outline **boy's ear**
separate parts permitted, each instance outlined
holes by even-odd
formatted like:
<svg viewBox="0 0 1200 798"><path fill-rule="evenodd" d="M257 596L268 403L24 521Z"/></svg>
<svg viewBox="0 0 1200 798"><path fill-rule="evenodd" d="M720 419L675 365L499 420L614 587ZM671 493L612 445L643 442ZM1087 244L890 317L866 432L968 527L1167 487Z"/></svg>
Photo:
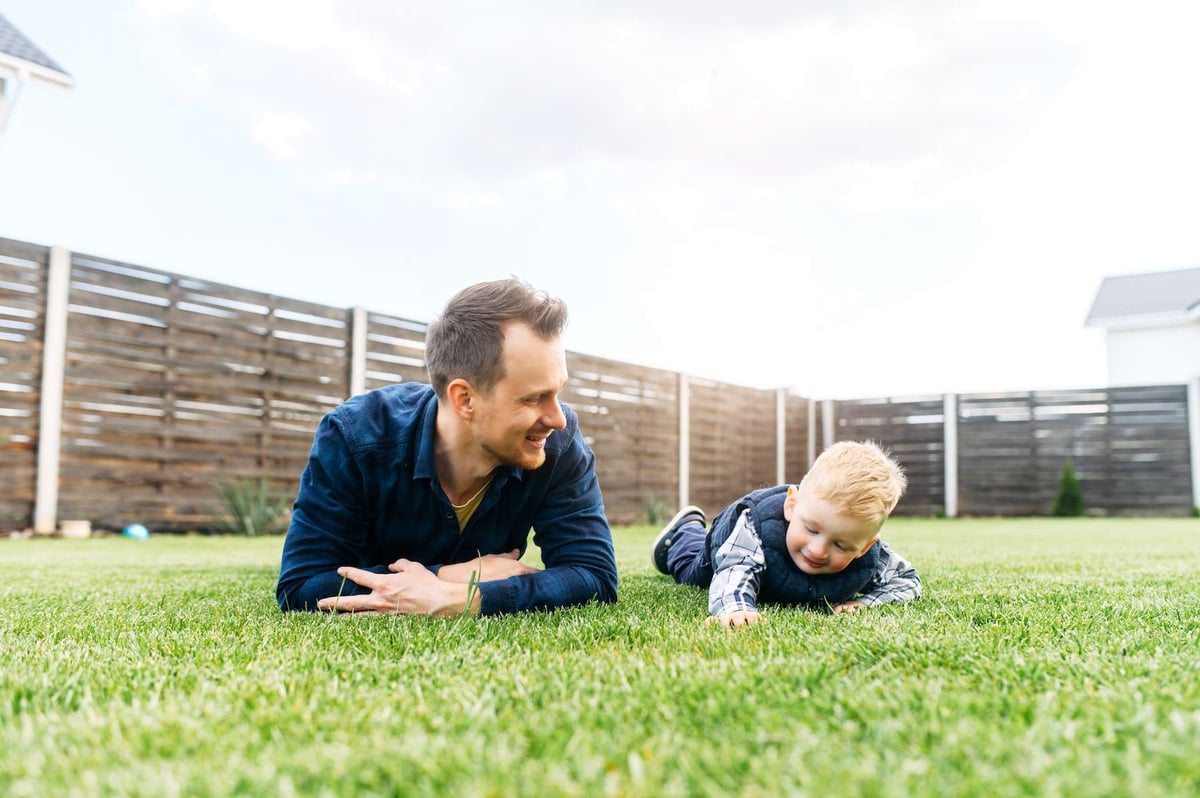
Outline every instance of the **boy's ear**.
<svg viewBox="0 0 1200 798"><path fill-rule="evenodd" d="M783 509L785 520L790 522L792 519L793 510L798 500L798 488L794 485L789 485Z"/></svg>
<svg viewBox="0 0 1200 798"><path fill-rule="evenodd" d="M855 555L855 559L856 559L866 554L869 550L880 538L879 534L876 534L870 541L865 544L858 554Z"/></svg>

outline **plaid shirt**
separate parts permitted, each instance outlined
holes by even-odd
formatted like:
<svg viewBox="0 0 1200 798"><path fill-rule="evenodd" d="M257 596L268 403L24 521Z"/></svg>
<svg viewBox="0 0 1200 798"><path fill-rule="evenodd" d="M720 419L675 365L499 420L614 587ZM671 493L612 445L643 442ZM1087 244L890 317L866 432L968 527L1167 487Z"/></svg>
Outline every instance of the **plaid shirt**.
<svg viewBox="0 0 1200 798"><path fill-rule="evenodd" d="M740 515L730 536L718 549L713 562L714 573L709 590L709 614L716 617L739 611L756 611L756 602L761 576L765 566L762 543L748 509ZM881 540L878 565L862 594L854 599L870 606L880 604L915 600L921 596L921 581L913 566Z"/></svg>

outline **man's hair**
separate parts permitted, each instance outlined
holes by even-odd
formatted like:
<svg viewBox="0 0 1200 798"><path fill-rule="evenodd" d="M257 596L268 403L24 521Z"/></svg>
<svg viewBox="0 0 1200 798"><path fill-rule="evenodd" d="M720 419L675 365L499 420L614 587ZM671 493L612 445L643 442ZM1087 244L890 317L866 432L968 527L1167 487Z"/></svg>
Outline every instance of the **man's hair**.
<svg viewBox="0 0 1200 798"><path fill-rule="evenodd" d="M567 309L562 300L552 297L515 278L475 284L459 291L449 302L443 312L427 329L425 344L425 359L430 381L439 397L445 397L448 383L461 377L487 395L504 376L503 347L504 328L511 322L525 323L544 341L560 336L567 320Z"/></svg>
<svg viewBox="0 0 1200 798"><path fill-rule="evenodd" d="M858 520L882 523L895 508L906 488L907 481L902 469L892 456L873 441L858 442L842 441L832 445L819 456L801 482L807 484L815 495L841 508L842 512Z"/></svg>

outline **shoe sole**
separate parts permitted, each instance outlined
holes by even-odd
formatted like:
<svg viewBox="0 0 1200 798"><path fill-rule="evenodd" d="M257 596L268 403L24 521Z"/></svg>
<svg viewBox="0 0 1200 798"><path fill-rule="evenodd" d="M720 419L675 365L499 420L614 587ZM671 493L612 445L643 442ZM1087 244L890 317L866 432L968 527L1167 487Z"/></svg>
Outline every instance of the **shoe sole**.
<svg viewBox="0 0 1200 798"><path fill-rule="evenodd" d="M674 532L684 517L698 514L704 524L707 520L702 509L694 505L688 505L677 512L656 537L652 545L652 563L660 573L669 573L664 566L660 566L655 555L662 540Z"/></svg>

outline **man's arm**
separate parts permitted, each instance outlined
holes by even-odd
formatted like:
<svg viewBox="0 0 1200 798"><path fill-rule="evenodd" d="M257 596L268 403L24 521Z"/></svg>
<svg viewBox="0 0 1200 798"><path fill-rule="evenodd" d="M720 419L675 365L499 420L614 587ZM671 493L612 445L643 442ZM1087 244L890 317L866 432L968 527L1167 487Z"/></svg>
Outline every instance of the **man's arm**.
<svg viewBox="0 0 1200 798"><path fill-rule="evenodd" d="M504 553L483 555L464 562L442 565L436 572L439 578L446 581L466 584L472 581L481 582L507 578L511 576L535 573L540 569L525 564L520 561L521 552L519 548Z"/></svg>
<svg viewBox="0 0 1200 798"><path fill-rule="evenodd" d="M856 600L867 606L889 603L913 601L921 597L922 589L921 580L914 567L904 558L893 550L884 542L880 541L879 563L876 574L868 585L866 591Z"/></svg>
<svg viewBox="0 0 1200 798"><path fill-rule="evenodd" d="M749 510L745 510L739 517L732 532L715 554L713 562L714 573L709 590L709 615L726 625L749 624L758 620L759 616L756 606L757 595L765 560L761 541L754 526Z"/></svg>
<svg viewBox="0 0 1200 798"><path fill-rule="evenodd" d="M318 600L330 596L349 596L369 591L338 574L337 567L360 563L366 543L367 521L362 502L362 476L334 414L330 413L322 420L315 435L308 463L303 473L289 528L284 543L276 594L281 610L316 610ZM388 574L387 564L378 564L365 569L376 574Z"/></svg>
<svg viewBox="0 0 1200 798"><path fill-rule="evenodd" d="M556 462L549 486L534 519L534 544L539 547L546 570L480 583L481 614L488 615L536 609L548 609L579 604L592 600L607 603L615 602L617 597L617 574L611 532L604 512L602 495L595 472L595 458L576 426L569 443Z"/></svg>

